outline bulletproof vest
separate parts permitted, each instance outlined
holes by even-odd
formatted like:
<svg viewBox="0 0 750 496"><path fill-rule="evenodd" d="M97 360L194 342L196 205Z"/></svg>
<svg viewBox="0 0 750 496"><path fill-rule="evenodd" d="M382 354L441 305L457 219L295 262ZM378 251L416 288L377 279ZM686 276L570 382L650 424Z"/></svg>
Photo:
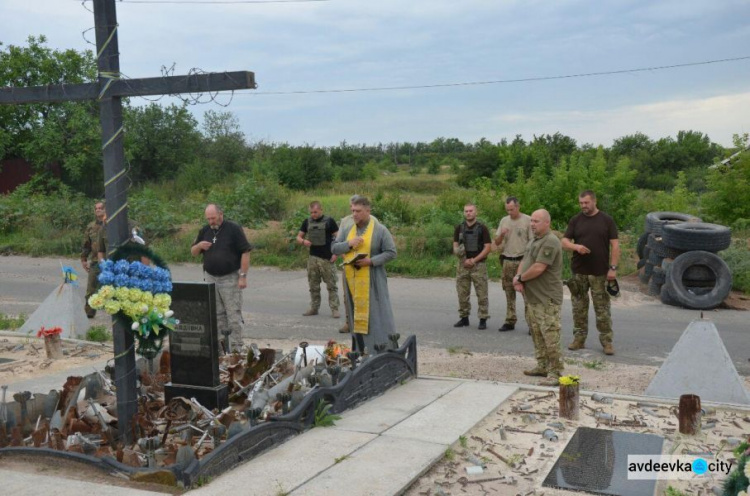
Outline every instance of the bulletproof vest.
<svg viewBox="0 0 750 496"><path fill-rule="evenodd" d="M476 222L470 229L465 222L462 225L461 233L463 237L464 246L467 253L473 253L481 251L480 246L480 241L482 230L482 223Z"/></svg>
<svg viewBox="0 0 750 496"><path fill-rule="evenodd" d="M315 220L311 218L308 219L308 238L312 244L312 246L324 246L326 243L326 235L327 217L322 215L319 219Z"/></svg>

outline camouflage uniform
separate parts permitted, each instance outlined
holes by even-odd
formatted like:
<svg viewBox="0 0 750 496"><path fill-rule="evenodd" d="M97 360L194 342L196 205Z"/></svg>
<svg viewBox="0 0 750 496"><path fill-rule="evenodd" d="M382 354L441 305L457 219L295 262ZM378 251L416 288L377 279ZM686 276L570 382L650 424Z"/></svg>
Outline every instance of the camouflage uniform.
<svg viewBox="0 0 750 496"><path fill-rule="evenodd" d="M516 303L517 293L513 287L513 279L521 262L522 261L501 260L502 266L502 287L506 296L506 304L507 306L505 322L513 325L517 322Z"/></svg>
<svg viewBox="0 0 750 496"><path fill-rule="evenodd" d="M82 262L89 261L89 269L87 279L87 286L85 298L85 310L86 314L90 319L96 316L96 310L91 308L88 303L88 298L97 291L99 286L98 277L100 272L98 264L98 257L100 233L104 227L104 222L96 220L88 224L85 231L82 245L81 258Z"/></svg>
<svg viewBox="0 0 750 496"><path fill-rule="evenodd" d="M239 287L239 274L235 272L222 276L214 276L204 271L204 278L205 282L216 284L216 304L217 326L217 330L227 330L231 332L230 337L233 350L240 350L243 344L242 335L242 329L244 322L242 315L242 291ZM223 337L219 336L222 341Z"/></svg>
<svg viewBox="0 0 750 496"><path fill-rule="evenodd" d="M560 348L561 314L561 305L551 302L544 303L526 303L526 314L534 345L535 355L539 368L551 374L562 375L563 367Z"/></svg>
<svg viewBox="0 0 750 496"><path fill-rule="evenodd" d="M471 287L473 282L478 302L478 317L481 319L489 319L488 282L488 273L485 261L481 261L471 268L465 268L463 264L465 258L460 258L457 268L456 282L456 286L459 302L459 315L461 318L468 317L471 311L471 305L470 301Z"/></svg>
<svg viewBox="0 0 750 496"><path fill-rule="evenodd" d="M311 309L318 310L321 303L321 281L325 283L328 291L329 306L332 311L338 311L340 305L338 294L336 269L334 263L316 256L309 256L308 259L307 269L311 300Z"/></svg>
<svg viewBox="0 0 750 496"><path fill-rule="evenodd" d="M611 344L613 340L613 334L610 304L610 295L606 292L607 275L598 276L574 274L568 282L573 310L574 330L574 338L585 341L588 333L588 320L589 298L588 294L590 289L596 318L596 324L601 344Z"/></svg>
<svg viewBox="0 0 750 496"><path fill-rule="evenodd" d="M526 298L526 317L530 328L539 370L552 374L561 375L563 368L560 347L561 309L563 298L563 288L561 276L562 270L562 246L558 238L551 231L538 237L528 244L521 266L521 275L536 263L543 263L548 266L540 275L527 281L523 281Z"/></svg>

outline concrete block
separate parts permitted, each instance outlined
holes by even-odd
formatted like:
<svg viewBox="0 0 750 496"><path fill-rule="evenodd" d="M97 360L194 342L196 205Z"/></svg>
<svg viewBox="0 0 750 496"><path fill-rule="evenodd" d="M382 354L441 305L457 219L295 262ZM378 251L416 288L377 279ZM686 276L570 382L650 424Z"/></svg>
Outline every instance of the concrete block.
<svg viewBox="0 0 750 496"><path fill-rule="evenodd" d="M384 436L419 440L450 445L493 411L512 394L518 389L514 386L500 385L488 383L467 382L460 385L397 425L383 433Z"/></svg>
<svg viewBox="0 0 750 496"><path fill-rule="evenodd" d="M399 439L381 436L291 493L292 496L328 496L342 494L349 496L379 496L399 494L443 456L447 445L416 440Z"/></svg>
<svg viewBox="0 0 750 496"><path fill-rule="evenodd" d="M336 422L336 429L375 433L381 433L397 424L435 401L460 385L460 382L418 378L390 390L384 395L364 403L352 410L347 411L342 414L342 419Z"/></svg>
<svg viewBox="0 0 750 496"><path fill-rule="evenodd" d="M678 398L684 394L696 394L704 401L710 401L746 405L750 405L750 397L727 351L714 323L706 320L697 320L690 323L645 391L645 395L670 398Z"/></svg>

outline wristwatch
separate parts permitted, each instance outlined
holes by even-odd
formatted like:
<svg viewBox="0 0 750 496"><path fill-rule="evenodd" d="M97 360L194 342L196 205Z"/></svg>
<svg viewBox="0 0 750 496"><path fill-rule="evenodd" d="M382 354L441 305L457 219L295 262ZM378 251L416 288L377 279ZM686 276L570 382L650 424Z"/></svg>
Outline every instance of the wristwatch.
<svg viewBox="0 0 750 496"><path fill-rule="evenodd" d="M245 278L247 275L247 273L244 273L240 272L239 275L240 278Z"/></svg>
<svg viewBox="0 0 750 496"><path fill-rule="evenodd" d="M521 277L521 274L517 274L519 275L516 275L516 279L519 283L523 283L523 281Z"/></svg>
<svg viewBox="0 0 750 496"><path fill-rule="evenodd" d="M609 268L611 270L616 271L618 267L617 265L610 265Z"/></svg>

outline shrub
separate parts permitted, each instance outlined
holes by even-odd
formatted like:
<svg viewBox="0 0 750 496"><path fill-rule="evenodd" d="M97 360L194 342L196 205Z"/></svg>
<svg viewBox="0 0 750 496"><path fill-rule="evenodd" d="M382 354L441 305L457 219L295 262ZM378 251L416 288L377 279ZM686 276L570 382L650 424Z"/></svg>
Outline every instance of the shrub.
<svg viewBox="0 0 750 496"><path fill-rule="evenodd" d="M220 185L211 189L208 196L210 202L218 203L224 208L225 216L240 223L245 226L263 226L267 220L281 220L285 212L285 205L288 195L284 188L277 183L267 179L257 179L251 176L241 176L235 176L235 181L230 185Z"/></svg>

